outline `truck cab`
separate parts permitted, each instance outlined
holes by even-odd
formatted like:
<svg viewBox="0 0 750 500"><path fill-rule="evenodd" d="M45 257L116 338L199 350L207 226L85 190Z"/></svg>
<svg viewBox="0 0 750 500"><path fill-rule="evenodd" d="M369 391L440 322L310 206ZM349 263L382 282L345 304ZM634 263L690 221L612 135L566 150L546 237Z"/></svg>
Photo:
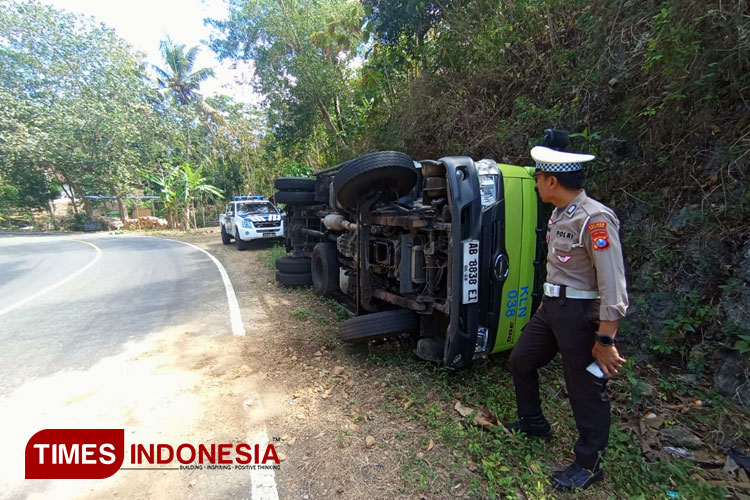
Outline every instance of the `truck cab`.
<svg viewBox="0 0 750 500"><path fill-rule="evenodd" d="M238 249L243 250L247 248L248 242L257 239L274 238L283 237L284 231L284 225L283 216L273 204L263 196L235 196L227 205L225 211L219 218L221 236L223 244L227 245L231 243L232 239L236 241Z"/></svg>

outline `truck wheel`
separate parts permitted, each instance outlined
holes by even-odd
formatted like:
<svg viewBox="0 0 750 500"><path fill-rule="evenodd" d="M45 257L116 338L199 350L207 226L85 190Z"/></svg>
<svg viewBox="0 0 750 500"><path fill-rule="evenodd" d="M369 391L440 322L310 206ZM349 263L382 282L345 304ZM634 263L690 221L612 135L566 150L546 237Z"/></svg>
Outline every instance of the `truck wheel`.
<svg viewBox="0 0 750 500"><path fill-rule="evenodd" d="M226 231L225 227L222 225L220 230L222 243L225 245L229 245L231 242L231 237Z"/></svg>
<svg viewBox="0 0 750 500"><path fill-rule="evenodd" d="M278 271L276 273L276 281L282 285L293 286L304 286L311 285L312 281L310 273L286 273Z"/></svg>
<svg viewBox="0 0 750 500"><path fill-rule="evenodd" d="M311 273L311 260L307 257L301 257L285 256L277 259L275 265L276 269L282 273L295 274L306 274Z"/></svg>
<svg viewBox="0 0 750 500"><path fill-rule="evenodd" d="M237 249L240 251L246 250L249 246L249 242L245 241L242 240L239 235L239 229L235 229L235 238L237 245Z"/></svg>
<svg viewBox="0 0 750 500"><path fill-rule="evenodd" d="M282 177L275 179L274 184L275 189L282 191L302 191L313 192L315 189L315 179L298 177Z"/></svg>
<svg viewBox="0 0 750 500"><path fill-rule="evenodd" d="M419 321L416 312L404 309L398 309L389 311L379 312L351 318L340 323L340 329L339 336L342 341L353 343L366 342L372 340L384 338L406 332L414 332L418 330Z"/></svg>
<svg viewBox="0 0 750 500"><path fill-rule="evenodd" d="M309 205L315 203L314 197L315 193L304 191L279 191L274 195L275 203L284 203L288 205Z"/></svg>
<svg viewBox="0 0 750 500"><path fill-rule="evenodd" d="M323 295L330 296L339 288L339 267L336 246L332 243L317 243L313 249L311 261L311 272L314 289Z"/></svg>
<svg viewBox="0 0 750 500"><path fill-rule="evenodd" d="M383 151L364 155L348 162L334 177L333 184L337 199L341 205L348 209L354 209L362 192L378 189L382 191L384 196L394 201L412 190L418 179L416 170L410 157L403 153L391 151Z"/></svg>

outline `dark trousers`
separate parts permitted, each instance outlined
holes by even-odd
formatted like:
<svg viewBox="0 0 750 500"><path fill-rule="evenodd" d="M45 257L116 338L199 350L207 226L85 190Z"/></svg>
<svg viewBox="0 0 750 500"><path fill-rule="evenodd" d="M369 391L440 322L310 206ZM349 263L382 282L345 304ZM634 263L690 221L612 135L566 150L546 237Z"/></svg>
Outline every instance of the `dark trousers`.
<svg viewBox="0 0 750 500"><path fill-rule="evenodd" d="M520 418L542 414L539 390L538 369L549 363L559 351L563 362L565 383L579 435L574 448L577 463L588 469L598 468L600 457L604 452L608 442L610 422L610 402L606 390L606 379L597 378L585 369L593 361L592 350L598 325L599 300L567 299L544 297L542 306L531 319L524 329L510 357L510 364L515 386L518 414Z"/></svg>

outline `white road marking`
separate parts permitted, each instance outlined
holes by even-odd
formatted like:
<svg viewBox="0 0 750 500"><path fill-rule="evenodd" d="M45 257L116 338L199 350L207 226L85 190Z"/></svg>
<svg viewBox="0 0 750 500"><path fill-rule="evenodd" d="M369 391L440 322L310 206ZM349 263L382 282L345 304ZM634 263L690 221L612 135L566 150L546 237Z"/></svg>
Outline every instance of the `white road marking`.
<svg viewBox="0 0 750 500"><path fill-rule="evenodd" d="M257 470L250 470L251 486L251 500L279 500L275 479L275 473L273 469L259 469ZM252 445L259 444L260 449L264 450L269 441L265 426L262 430L248 436L248 443Z"/></svg>
<svg viewBox="0 0 750 500"><path fill-rule="evenodd" d="M251 486L251 500L279 500L275 479L275 473L273 469L259 469L257 470L250 470ZM264 424L263 429L248 435L247 443L251 445L258 444L260 449L265 449L264 447L270 442L265 425ZM261 415L263 414L260 396L256 393L252 393L250 397L253 403L250 414Z"/></svg>
<svg viewBox="0 0 750 500"><path fill-rule="evenodd" d="M169 241L185 244L207 255L214 263L217 267L222 278L227 297L230 316L232 333L236 336L245 336L246 332L244 327L238 302L230 279L223 265L209 252L197 246L190 243L178 240L174 240L167 238L159 238L147 236L141 236L143 237Z"/></svg>
<svg viewBox="0 0 750 500"><path fill-rule="evenodd" d="M95 249L96 253L94 258L87 264L75 272L69 275L63 279L38 291L18 302L0 310L0 317L54 289L69 281L82 273L95 264L100 259L102 252L100 248L92 243L80 240L69 240L88 245Z"/></svg>

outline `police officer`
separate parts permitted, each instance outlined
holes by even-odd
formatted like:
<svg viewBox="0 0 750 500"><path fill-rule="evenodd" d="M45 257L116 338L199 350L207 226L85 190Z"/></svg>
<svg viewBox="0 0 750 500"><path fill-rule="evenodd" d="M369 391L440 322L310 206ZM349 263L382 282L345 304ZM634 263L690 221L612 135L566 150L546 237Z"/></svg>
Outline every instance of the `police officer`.
<svg viewBox="0 0 750 500"><path fill-rule="evenodd" d="M581 187L583 180L583 163L594 159L593 155L574 154L539 146L531 149L531 156L536 162L536 187L542 200L556 206L548 223L547 281L541 306L526 326L510 357L511 370L514 380L519 420L507 426L530 436L551 437L552 431L542 412L539 392L538 369L549 363L559 351L562 358L565 382L579 435L574 448L576 461L565 469L550 476L552 483L558 489L586 488L603 477L600 463L608 442L610 422L610 402L606 390L607 377L618 373L618 368L626 361L619 354L615 344L618 322L625 314L628 306L622 251L618 233L620 223L614 212L603 204L589 197ZM602 371L598 376L587 370L595 359Z"/></svg>

